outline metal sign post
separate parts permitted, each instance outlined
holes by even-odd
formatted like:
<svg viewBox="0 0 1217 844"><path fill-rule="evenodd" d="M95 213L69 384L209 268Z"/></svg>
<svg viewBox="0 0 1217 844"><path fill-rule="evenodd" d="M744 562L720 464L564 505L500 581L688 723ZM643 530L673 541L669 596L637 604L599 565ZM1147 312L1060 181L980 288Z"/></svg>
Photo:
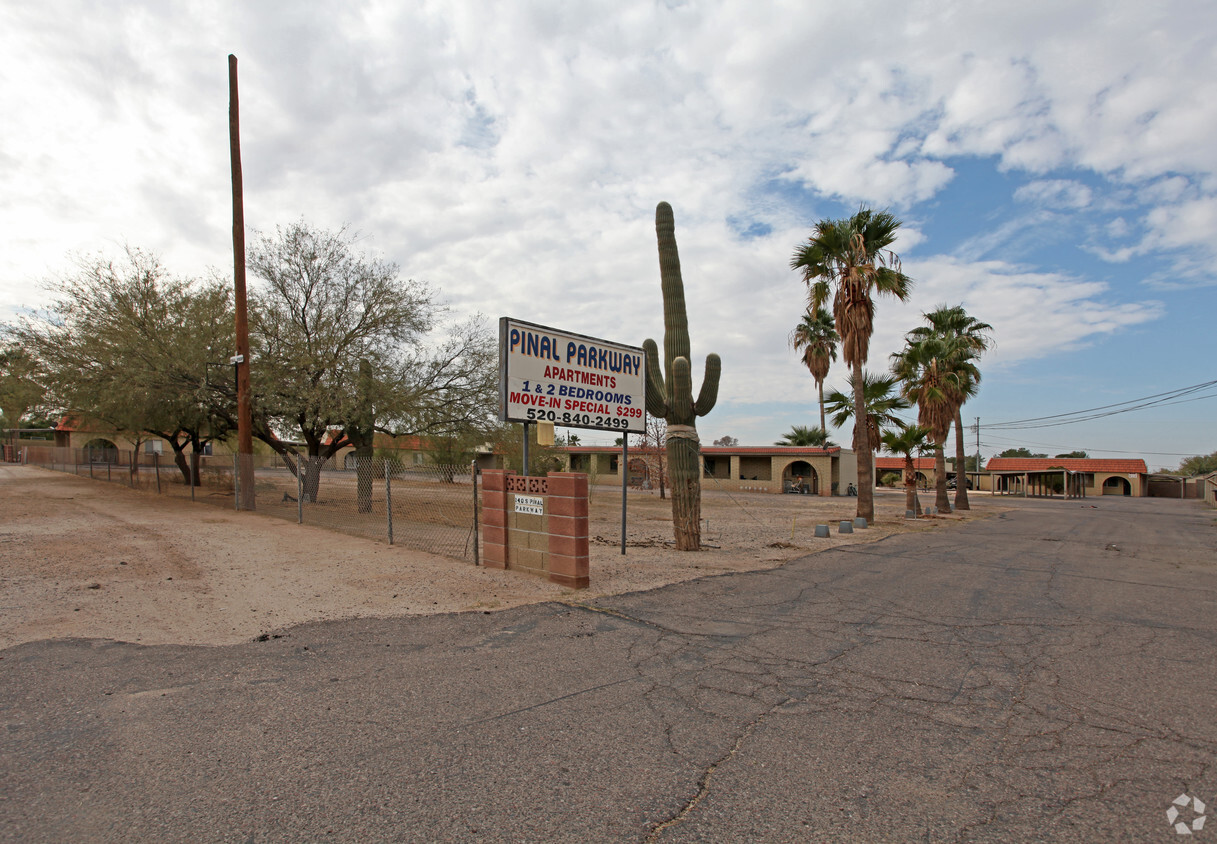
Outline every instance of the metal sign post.
<svg viewBox="0 0 1217 844"><path fill-rule="evenodd" d="M622 488L621 531L621 554L626 555L627 494L628 480L628 432L622 437L622 451L621 466Z"/></svg>

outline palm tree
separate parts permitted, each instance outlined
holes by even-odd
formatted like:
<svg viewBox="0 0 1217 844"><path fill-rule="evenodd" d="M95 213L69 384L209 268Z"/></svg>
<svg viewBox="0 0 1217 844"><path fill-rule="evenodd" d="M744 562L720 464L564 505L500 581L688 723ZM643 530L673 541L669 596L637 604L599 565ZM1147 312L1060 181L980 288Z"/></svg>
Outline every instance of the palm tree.
<svg viewBox="0 0 1217 844"><path fill-rule="evenodd" d="M893 376L864 372L862 390L867 426L854 425L853 446L857 452L861 428L865 428L869 441L879 444L882 430L893 427L902 428L906 424L896 415L897 411L908 409L910 404L895 390L899 380ZM831 391L826 398L827 409L832 415L834 426L841 427L855 416L855 396L857 392L852 373L847 380L849 393L838 390Z"/></svg>
<svg viewBox="0 0 1217 844"><path fill-rule="evenodd" d="M970 316L962 305L952 307L941 305L931 312L922 314L930 325L916 328L909 332L910 336L924 337L931 334L961 340L974 362L993 344L989 334L993 327ZM962 404L957 408L954 421L956 446L956 477L955 510L970 510L967 493L966 475L966 459L962 419ZM965 385L964 392L965 401L976 394L980 378L978 369L974 380Z"/></svg>
<svg viewBox="0 0 1217 844"><path fill-rule="evenodd" d="M796 352L802 352L802 359L812 376L818 391L820 410L820 427L826 431L823 384L831 365L837 358L836 346L841 339L835 328L832 315L825 308L821 307L814 310L808 309L800 323L791 333L790 342Z"/></svg>
<svg viewBox="0 0 1217 844"><path fill-rule="evenodd" d="M830 448L834 445L829 439L826 429L813 427L796 425L778 441L773 444L780 446L811 447Z"/></svg>
<svg viewBox="0 0 1217 844"><path fill-rule="evenodd" d="M921 510L916 491L917 475L913 460L913 452L919 452L926 446L930 431L924 427L917 424L883 432L881 439L883 444L890 453L903 456L905 460L903 480L906 494L906 510L920 516Z"/></svg>
<svg viewBox="0 0 1217 844"><path fill-rule="evenodd" d="M935 447L936 505L941 512L950 512L945 466L944 444L959 407L966 398L969 387L979 381L979 374L964 343L958 339L927 335L919 338L910 336L904 351L892 355L894 373L903 383L904 395L918 406L918 423L930 430Z"/></svg>
<svg viewBox="0 0 1217 844"><path fill-rule="evenodd" d="M874 295L890 295L902 300L907 297L912 281L901 271L899 258L887 248L895 241L900 222L889 212L861 208L852 217L840 220L820 220L814 227L808 241L796 250L791 261L791 269L800 270L809 290L809 305L814 312L831 300L836 330L841 337L842 357L853 373L855 415L860 418L865 412L862 368L867 360L874 315ZM868 437L867 426L856 426L859 490L857 515L872 523L874 515L874 475L872 449L877 442Z"/></svg>

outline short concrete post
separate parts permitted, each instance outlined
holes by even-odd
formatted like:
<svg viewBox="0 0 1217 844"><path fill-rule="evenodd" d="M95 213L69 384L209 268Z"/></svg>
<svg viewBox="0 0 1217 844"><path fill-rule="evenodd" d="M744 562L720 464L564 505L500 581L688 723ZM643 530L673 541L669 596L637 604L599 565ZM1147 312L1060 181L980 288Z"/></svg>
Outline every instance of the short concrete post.
<svg viewBox="0 0 1217 844"><path fill-rule="evenodd" d="M853 534L853 522L846 520L839 522L839 528L838 530L839 534Z"/></svg>
<svg viewBox="0 0 1217 844"><path fill-rule="evenodd" d="M905 516L906 520L911 519L916 519L916 515L914 510L910 509L906 511Z"/></svg>
<svg viewBox="0 0 1217 844"><path fill-rule="evenodd" d="M866 529L868 526L867 521L865 517L856 517L853 521L853 526L856 528Z"/></svg>
<svg viewBox="0 0 1217 844"><path fill-rule="evenodd" d="M819 524L815 526L814 536L817 538L828 538L830 534L829 524Z"/></svg>

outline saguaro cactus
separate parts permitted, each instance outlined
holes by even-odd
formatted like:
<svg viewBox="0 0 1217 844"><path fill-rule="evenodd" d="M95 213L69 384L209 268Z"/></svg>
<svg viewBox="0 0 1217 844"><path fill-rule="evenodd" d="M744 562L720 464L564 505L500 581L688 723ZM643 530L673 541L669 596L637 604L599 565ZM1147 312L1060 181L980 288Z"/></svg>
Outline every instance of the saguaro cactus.
<svg viewBox="0 0 1217 844"><path fill-rule="evenodd" d="M664 418L668 422L666 447L669 477L671 482L674 535L678 550L700 550L700 447L695 425L696 417L707 415L716 403L721 367L720 357L714 353L707 355L705 377L696 401L692 397L690 346L684 291L674 230L674 219L671 205L662 201L656 208L656 223L664 312L664 343L665 375L661 375L656 341L647 338L643 345L647 362L646 408L651 415Z"/></svg>

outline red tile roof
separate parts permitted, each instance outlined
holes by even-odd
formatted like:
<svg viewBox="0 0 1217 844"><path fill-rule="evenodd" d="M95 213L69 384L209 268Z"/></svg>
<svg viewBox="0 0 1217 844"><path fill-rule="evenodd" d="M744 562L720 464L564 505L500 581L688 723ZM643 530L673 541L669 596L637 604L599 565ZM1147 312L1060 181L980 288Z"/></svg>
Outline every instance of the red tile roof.
<svg viewBox="0 0 1217 844"><path fill-rule="evenodd" d="M875 457L875 468L890 471L903 471L905 464L905 459L902 457ZM915 470L934 470L935 466L935 458L921 457L913 460Z"/></svg>
<svg viewBox="0 0 1217 844"><path fill-rule="evenodd" d="M1064 468L1072 471L1091 472L1148 473L1146 463L1140 459L1049 458L1027 458L995 457L990 459L986 467L990 471L1042 472L1047 470Z"/></svg>

